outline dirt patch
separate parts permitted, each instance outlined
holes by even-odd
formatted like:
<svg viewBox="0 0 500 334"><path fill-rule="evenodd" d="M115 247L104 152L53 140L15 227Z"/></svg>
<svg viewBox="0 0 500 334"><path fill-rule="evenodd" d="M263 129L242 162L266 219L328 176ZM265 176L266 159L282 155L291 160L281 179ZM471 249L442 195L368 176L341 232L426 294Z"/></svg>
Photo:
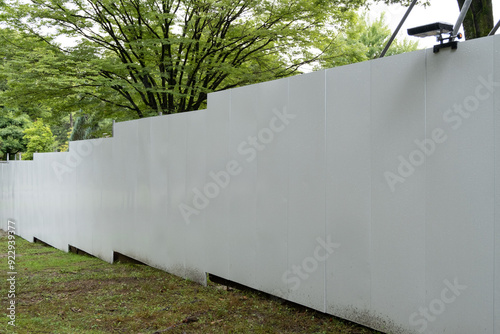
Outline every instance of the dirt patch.
<svg viewBox="0 0 500 334"><path fill-rule="evenodd" d="M0 230L0 238L6 237L8 235L7 232L1 229Z"/></svg>

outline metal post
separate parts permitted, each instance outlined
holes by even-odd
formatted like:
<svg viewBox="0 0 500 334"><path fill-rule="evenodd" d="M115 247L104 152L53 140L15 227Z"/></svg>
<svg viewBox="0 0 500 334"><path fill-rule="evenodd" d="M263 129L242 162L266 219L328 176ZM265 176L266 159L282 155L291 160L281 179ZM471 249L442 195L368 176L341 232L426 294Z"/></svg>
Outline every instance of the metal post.
<svg viewBox="0 0 500 334"><path fill-rule="evenodd" d="M399 24L389 40L384 49L379 57L380 58L384 57L386 53L391 45L402 26L409 15L415 4L416 4L417 0L413 0Z"/></svg>
<svg viewBox="0 0 500 334"><path fill-rule="evenodd" d="M496 32L500 27L500 19L495 26L488 35L489 36L491 36L495 34Z"/></svg>
<svg viewBox="0 0 500 334"><path fill-rule="evenodd" d="M456 36L464 20L469 8L472 1L473 0L466 0L462 8L459 16L455 25L451 36L453 37Z"/></svg>

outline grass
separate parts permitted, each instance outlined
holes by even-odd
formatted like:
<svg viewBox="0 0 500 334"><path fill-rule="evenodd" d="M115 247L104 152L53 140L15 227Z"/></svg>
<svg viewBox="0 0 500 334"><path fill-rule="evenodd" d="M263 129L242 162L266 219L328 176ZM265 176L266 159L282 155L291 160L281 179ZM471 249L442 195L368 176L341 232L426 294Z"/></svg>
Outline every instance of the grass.
<svg viewBox="0 0 500 334"><path fill-rule="evenodd" d="M0 333L54 333L58 334L131 333L151 334L156 333L332 333L350 334L379 333L364 327L302 307L295 306L282 300L247 289L241 290L228 288L211 282L205 287L147 266L118 263L109 264L96 258L63 252L40 244L28 242L16 236L16 328L9 325L5 310L9 303L7 282L1 284L2 320L0 324ZM8 239L4 235L0 240L0 280L6 282L8 269L7 257Z"/></svg>

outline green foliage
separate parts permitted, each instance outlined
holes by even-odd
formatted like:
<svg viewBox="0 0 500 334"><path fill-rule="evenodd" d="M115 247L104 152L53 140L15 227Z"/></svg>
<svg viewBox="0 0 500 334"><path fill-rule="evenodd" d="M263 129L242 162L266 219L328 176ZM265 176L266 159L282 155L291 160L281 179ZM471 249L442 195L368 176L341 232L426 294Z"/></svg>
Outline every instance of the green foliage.
<svg viewBox="0 0 500 334"><path fill-rule="evenodd" d="M126 0L117 2L110 0L30 0L8 0L0 4L0 54L0 104L19 113L27 114L32 120L42 118L56 137L56 144L62 149L71 128L69 114L84 114L90 117L84 126L88 134L74 138L89 138L111 133L112 120L120 121L164 113L174 113L205 108L207 93L288 76L298 73L303 65L320 63L322 67L336 66L373 58L388 33L387 27L377 21L372 28L353 13L367 0L293 0L217 0ZM392 47L388 54L405 52L414 48L408 41ZM57 42L60 37L73 38L73 46L63 48Z"/></svg>
<svg viewBox="0 0 500 334"><path fill-rule="evenodd" d="M369 22L366 16L353 15L350 27L338 35L336 39L337 47L327 52L325 56L320 63L322 68L326 68L345 65L377 58L381 53L392 34L388 26L385 22L383 13L380 18L373 22ZM388 56L417 50L418 46L418 42L413 42L406 39L400 40L395 40L385 55Z"/></svg>
<svg viewBox="0 0 500 334"><path fill-rule="evenodd" d="M110 136L112 131L112 123L109 119L101 120L102 115L95 113L90 115L84 114L76 118L72 131L69 138L70 141L74 141L81 140L97 138Z"/></svg>
<svg viewBox="0 0 500 334"><path fill-rule="evenodd" d="M51 109L64 110L63 106L72 106L67 110L105 108L109 112L129 119L162 113L173 113L204 108L208 92L289 76L296 73L301 65L314 62L320 57L310 51L316 41L329 38L333 29L340 29L349 21L350 11L364 4L365 0L295 0L236 0L203 1L177 0L114 1L110 0L74 0L62 2L58 0L6 1L4 23L27 32L35 32L52 46L29 49L20 53L7 69L11 96L33 102L52 99ZM75 47L65 50L58 48L53 36L41 35L41 31L47 32L50 26L55 34L80 38Z"/></svg>
<svg viewBox="0 0 500 334"><path fill-rule="evenodd" d="M25 115L16 116L11 112L4 112L6 113L0 116L0 156L2 160L7 160L7 154L12 155L26 151L26 141L23 132L31 122Z"/></svg>
<svg viewBox="0 0 500 334"><path fill-rule="evenodd" d="M85 139L86 135L86 130L85 124L88 117L87 115L82 115L84 116L77 117L75 121L74 126L70 135L69 140L69 141L73 141Z"/></svg>
<svg viewBox="0 0 500 334"><path fill-rule="evenodd" d="M89 110L102 107L102 102L89 99L83 101L79 96L80 92L72 88L81 83L84 64L82 61L73 61L65 55L63 51L50 45L45 41L31 35L8 29L0 29L0 88L0 104L20 113L26 114L33 120L41 118L50 126L53 133L56 137L57 146L62 149L68 138L67 134L70 129L70 116L69 112L84 108Z"/></svg>
<svg viewBox="0 0 500 334"><path fill-rule="evenodd" d="M37 118L44 118L50 115L49 109L39 103L32 103L33 98L32 94L34 89L38 84L36 80L29 81L25 79L24 75L29 72L32 77L37 77L39 82L43 76L43 72L35 75L32 72L37 70L33 66L38 64L38 56L43 57L50 53L48 46L45 42L31 36L9 29L0 29L0 104L7 108L28 115L33 121Z"/></svg>
<svg viewBox="0 0 500 334"><path fill-rule="evenodd" d="M33 153L38 152L50 152L54 149L55 140L51 130L48 126L44 124L42 119L39 119L33 123L32 126L24 130L24 138L27 142L27 147L26 154L23 155L23 160L33 160Z"/></svg>

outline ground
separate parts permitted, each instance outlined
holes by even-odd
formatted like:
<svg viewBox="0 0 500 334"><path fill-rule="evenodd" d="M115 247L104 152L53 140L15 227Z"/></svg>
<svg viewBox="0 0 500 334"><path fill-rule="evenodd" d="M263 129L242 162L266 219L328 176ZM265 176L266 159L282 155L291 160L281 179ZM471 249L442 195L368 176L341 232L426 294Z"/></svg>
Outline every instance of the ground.
<svg viewBox="0 0 500 334"><path fill-rule="evenodd" d="M110 264L96 258L68 253L37 243L30 243L19 237L15 237L15 287L2 283L0 293L2 307L4 311L11 300L15 300L15 327L9 325L5 310L0 323L0 333L55 333L59 334L132 333L152 334L157 333L337 333L346 334L379 333L367 328L248 289L236 289L211 282L205 287L147 266L126 263ZM0 234L0 279L5 283L8 277L8 238L3 230ZM8 290L13 287L16 293L14 299Z"/></svg>

